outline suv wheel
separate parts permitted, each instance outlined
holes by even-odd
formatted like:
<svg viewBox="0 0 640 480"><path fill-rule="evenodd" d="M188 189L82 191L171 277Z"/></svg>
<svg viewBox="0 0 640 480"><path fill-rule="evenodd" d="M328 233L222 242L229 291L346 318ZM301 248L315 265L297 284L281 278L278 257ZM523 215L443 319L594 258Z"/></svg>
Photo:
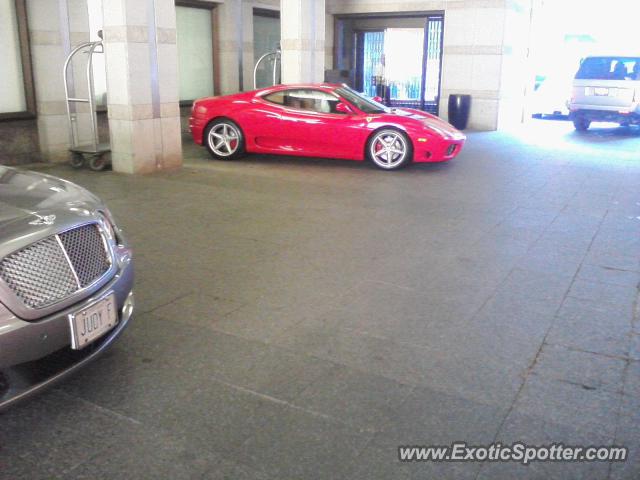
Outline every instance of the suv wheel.
<svg viewBox="0 0 640 480"><path fill-rule="evenodd" d="M572 121L576 130L580 132L584 132L588 130L591 122L589 120L582 118L577 118Z"/></svg>

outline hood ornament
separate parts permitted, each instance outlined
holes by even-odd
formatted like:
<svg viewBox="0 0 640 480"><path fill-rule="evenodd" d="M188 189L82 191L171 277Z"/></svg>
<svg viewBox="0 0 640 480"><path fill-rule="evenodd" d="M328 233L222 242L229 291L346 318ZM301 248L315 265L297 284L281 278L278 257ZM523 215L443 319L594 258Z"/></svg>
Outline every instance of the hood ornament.
<svg viewBox="0 0 640 480"><path fill-rule="evenodd" d="M49 226L54 224L56 219L56 215L41 215L32 212L31 215L35 216L37 218L29 222L30 225L36 225L38 226L45 225Z"/></svg>

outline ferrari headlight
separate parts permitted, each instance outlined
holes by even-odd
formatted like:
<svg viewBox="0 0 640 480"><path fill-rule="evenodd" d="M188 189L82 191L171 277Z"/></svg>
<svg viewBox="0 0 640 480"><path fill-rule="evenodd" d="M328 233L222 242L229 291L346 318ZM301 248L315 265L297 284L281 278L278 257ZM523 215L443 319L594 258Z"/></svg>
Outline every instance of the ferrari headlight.
<svg viewBox="0 0 640 480"><path fill-rule="evenodd" d="M424 125L425 129L426 129L441 136L445 138L448 138L449 136L448 132L447 132L440 128L430 123L425 123Z"/></svg>

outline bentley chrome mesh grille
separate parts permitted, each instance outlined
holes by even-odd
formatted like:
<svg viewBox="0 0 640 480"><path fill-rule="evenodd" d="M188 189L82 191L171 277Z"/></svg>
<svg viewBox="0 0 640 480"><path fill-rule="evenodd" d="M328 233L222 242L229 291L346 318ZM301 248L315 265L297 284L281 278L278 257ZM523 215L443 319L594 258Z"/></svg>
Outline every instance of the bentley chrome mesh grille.
<svg viewBox="0 0 640 480"><path fill-rule="evenodd" d="M50 236L9 255L0 261L0 278L10 287L21 302L29 308L43 308L66 298L99 279L109 270L111 263L102 235L97 224L88 224L57 235Z"/></svg>
<svg viewBox="0 0 640 480"><path fill-rule="evenodd" d="M104 245L102 234L96 224L90 224L62 233L59 236L61 241L78 278L81 287L83 288L91 284L105 273L110 268L110 260Z"/></svg>

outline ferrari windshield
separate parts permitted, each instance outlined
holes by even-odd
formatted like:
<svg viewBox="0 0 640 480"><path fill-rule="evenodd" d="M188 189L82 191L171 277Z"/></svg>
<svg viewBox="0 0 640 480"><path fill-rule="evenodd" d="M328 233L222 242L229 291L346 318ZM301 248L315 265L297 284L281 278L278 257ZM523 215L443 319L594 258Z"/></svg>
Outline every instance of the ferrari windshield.
<svg viewBox="0 0 640 480"><path fill-rule="evenodd" d="M341 87L335 90L336 93L351 103L364 113L384 113L389 111L385 106L371 99L366 97L346 86L345 87Z"/></svg>

